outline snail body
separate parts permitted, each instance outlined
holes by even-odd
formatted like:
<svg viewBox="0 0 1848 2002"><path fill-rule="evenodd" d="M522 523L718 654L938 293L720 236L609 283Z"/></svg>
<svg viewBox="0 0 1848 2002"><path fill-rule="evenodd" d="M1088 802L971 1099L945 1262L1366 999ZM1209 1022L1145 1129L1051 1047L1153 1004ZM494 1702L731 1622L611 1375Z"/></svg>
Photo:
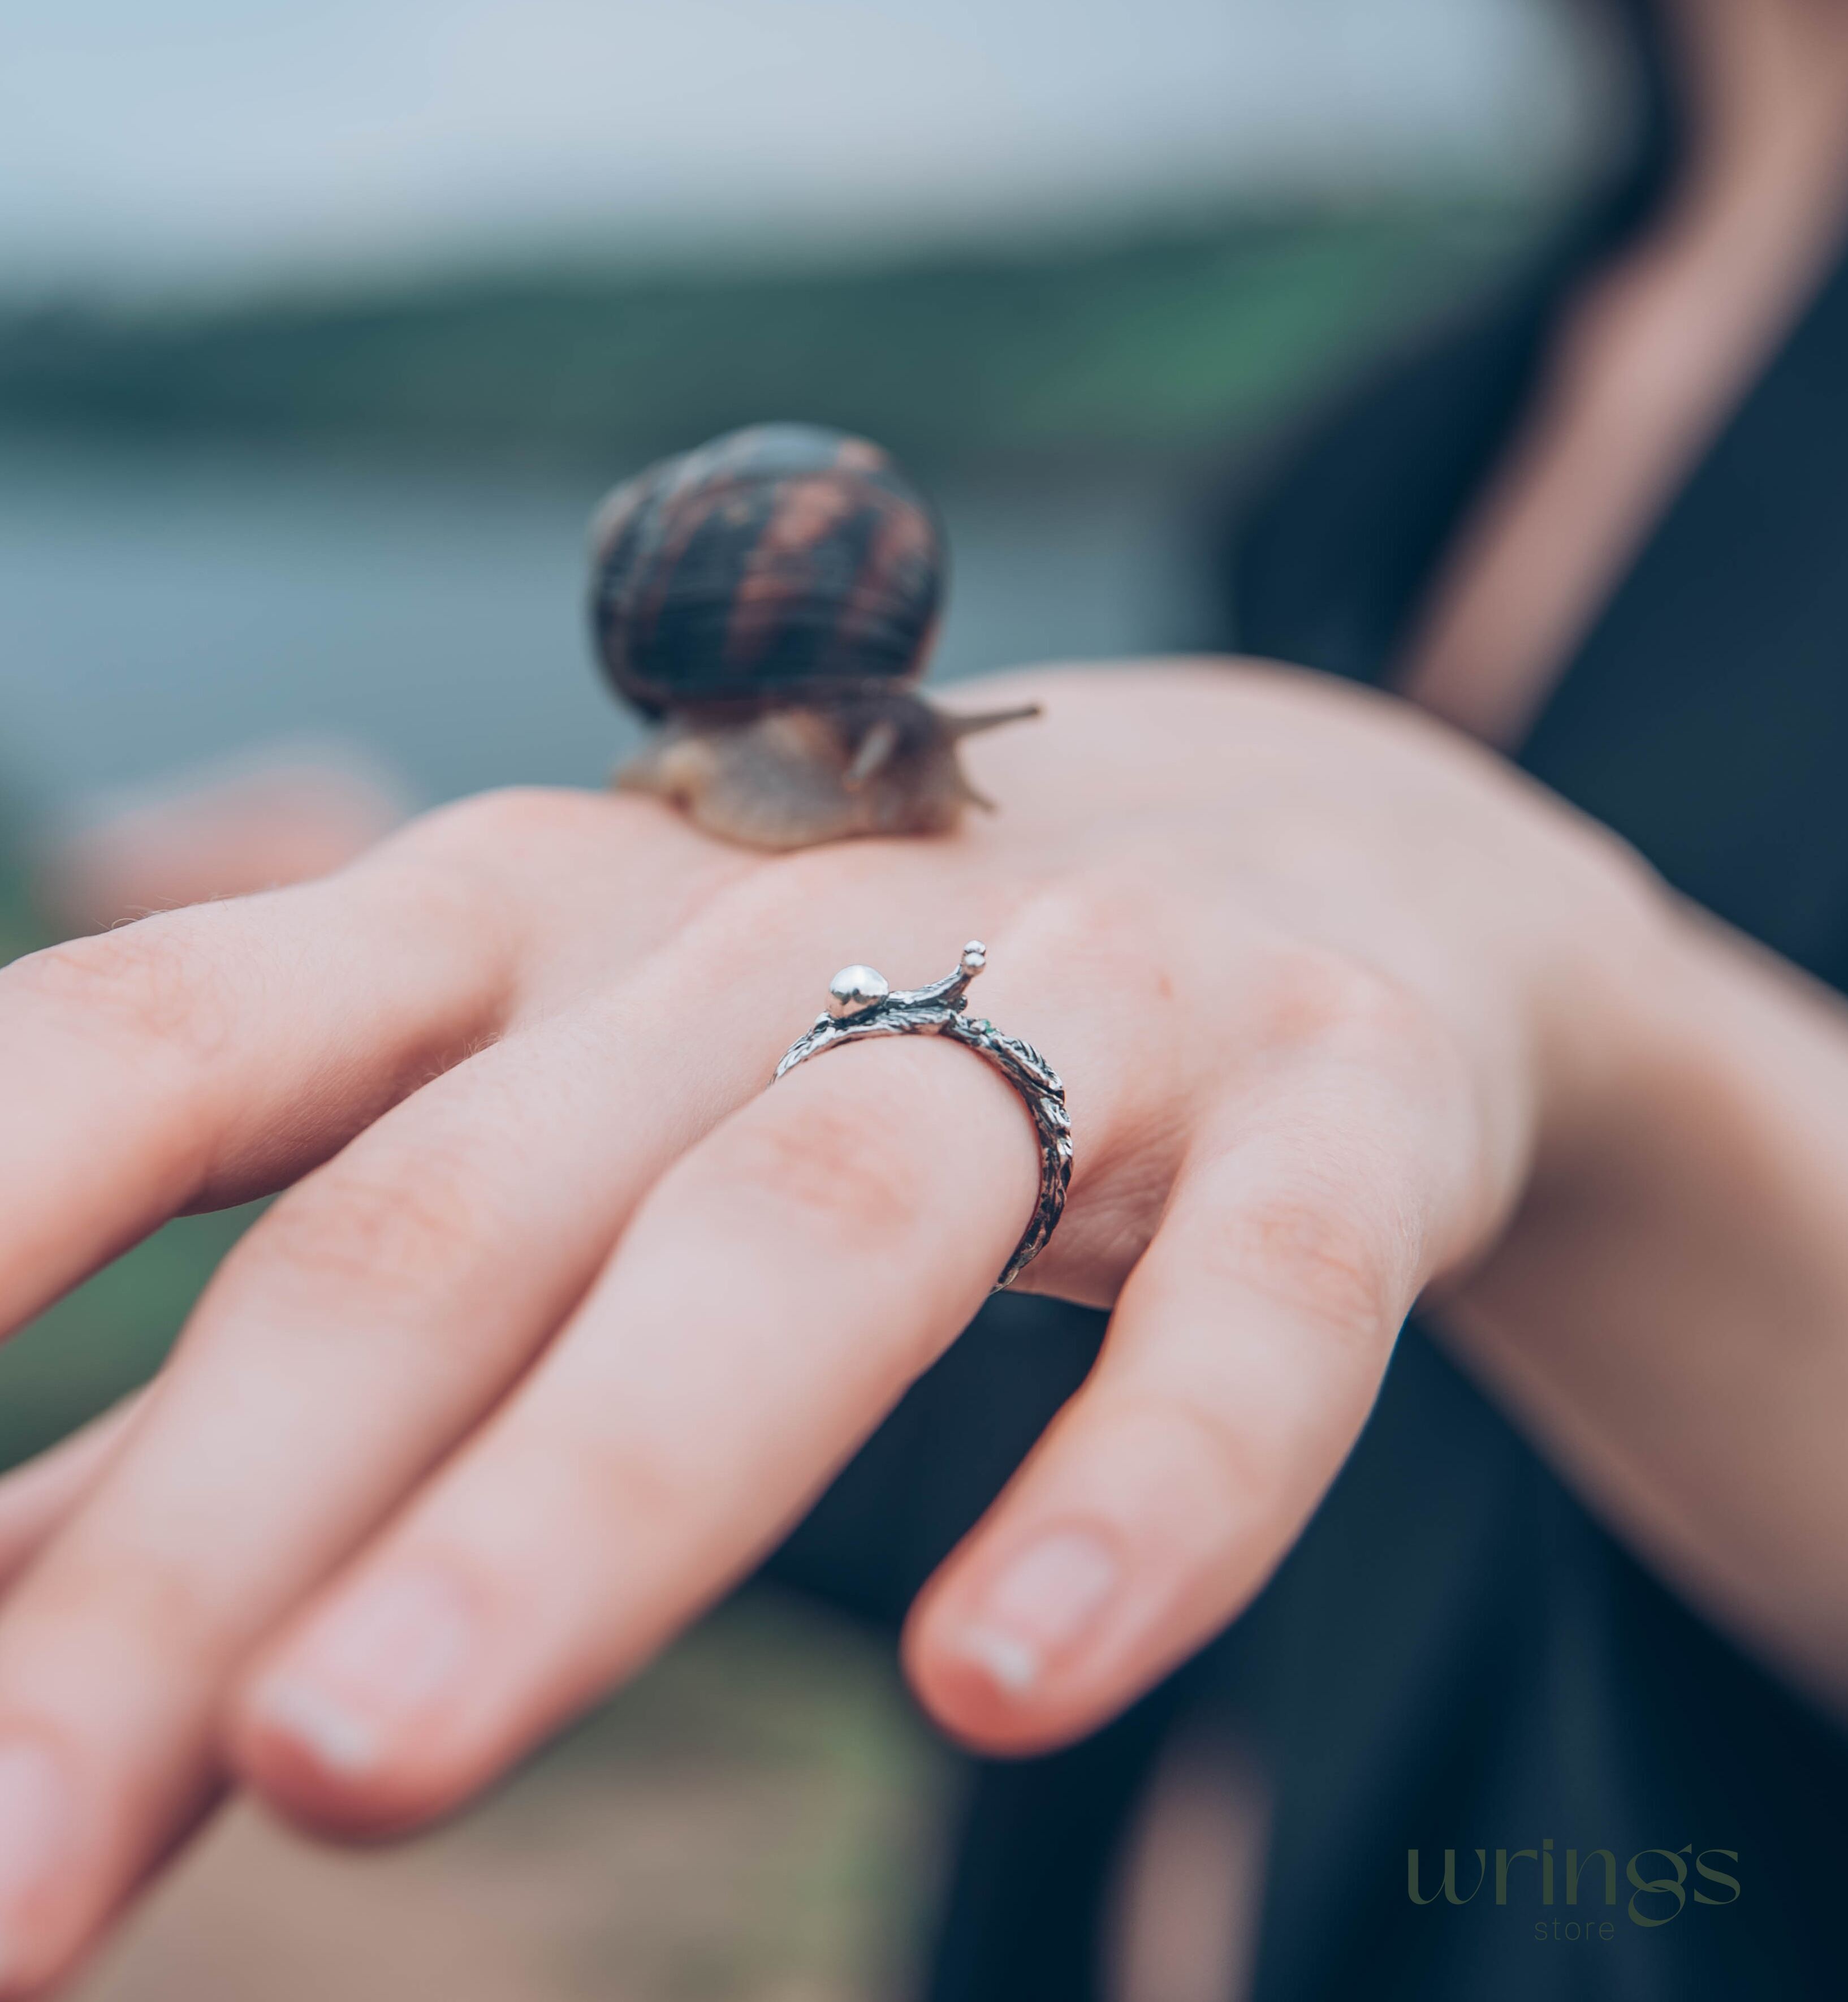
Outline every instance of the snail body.
<svg viewBox="0 0 1848 2002"><path fill-rule="evenodd" d="M667 798L710 832L761 849L793 849L852 835L944 833L979 797L964 776L956 747L968 734L1036 713L1031 707L968 717L941 711L915 692L933 639L943 592L944 542L932 510L884 453L868 442L813 427L779 424L742 430L647 470L610 494L592 521L592 626L605 674L617 692L660 726L652 740L615 776L616 786Z"/></svg>

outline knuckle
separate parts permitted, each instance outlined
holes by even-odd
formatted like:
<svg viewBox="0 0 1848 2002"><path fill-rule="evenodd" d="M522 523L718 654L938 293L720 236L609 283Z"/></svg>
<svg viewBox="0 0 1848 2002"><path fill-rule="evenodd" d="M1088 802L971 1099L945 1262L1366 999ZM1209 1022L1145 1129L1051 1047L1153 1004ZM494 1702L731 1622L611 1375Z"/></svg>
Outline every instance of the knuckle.
<svg viewBox="0 0 1848 2002"><path fill-rule="evenodd" d="M1433 1103L1456 1090L1465 1065L1458 1040L1431 1003L1410 987L1367 964L1316 947L1294 945L1270 959L1255 982L1257 1022L1251 1041L1271 1067L1281 1058L1297 1076L1365 1081L1376 1104Z"/></svg>
<svg viewBox="0 0 1848 2002"><path fill-rule="evenodd" d="M779 1109L779 1116L751 1121L733 1137L725 1171L727 1180L755 1202L789 1219L810 1234L858 1249L887 1246L910 1231L918 1215L919 1191L915 1170L891 1140L890 1124L881 1117L877 1095L871 1093L853 1104L824 1097ZM832 1059L837 1063L851 1060L851 1052Z"/></svg>
<svg viewBox="0 0 1848 2002"><path fill-rule="evenodd" d="M1203 950L1198 916L1162 888L1109 870L1082 870L1047 884L1021 902L1006 926L1006 1026L1049 1054L1065 1080L1072 1119L1084 1135L1081 1169L1086 1207L1106 1195L1130 1216L1146 1219L1149 1195L1166 1187L1195 1107L1200 1051L1198 999L1213 984L1211 950ZM1137 1052L1133 1066L1121 1060L1126 1041Z"/></svg>
<svg viewBox="0 0 1848 2002"><path fill-rule="evenodd" d="M1004 940L1009 975L1023 1000L1055 992L1068 997L1059 1021L1064 1036L1102 1041L1131 1027L1142 1046L1135 1092L1114 1097L1105 1079L1121 1067L1108 1062L1091 1067L1089 1090L1105 1097L1090 1108L1093 1121L1102 1114L1108 1132L1114 1111L1170 1104L1187 1066L1178 1061L1179 1043L1202 1027L1201 998L1222 989L1227 978L1225 943L1201 919L1197 901L1149 881L1144 871L1111 867L1075 871L1047 883L1023 899L1007 920ZM1024 1033L1034 1032L1029 1014Z"/></svg>
<svg viewBox="0 0 1848 2002"><path fill-rule="evenodd" d="M1395 1325L1400 1260L1394 1255L1389 1236L1370 1219L1313 1194L1278 1191L1236 1205L1220 1220L1207 1254L1209 1263L1233 1287L1257 1294L1292 1315L1356 1343L1376 1338Z"/></svg>
<svg viewBox="0 0 1848 2002"><path fill-rule="evenodd" d="M1165 893L1139 877L1106 870L1087 870L1058 878L1034 891L1016 911L1009 926L1010 943L1037 963L1059 966L1070 975L1106 980L1112 990L1120 989L1142 969L1158 970L1173 964L1177 929Z"/></svg>
<svg viewBox="0 0 1848 2002"><path fill-rule="evenodd" d="M549 1481L561 1491L555 1498L560 1520L597 1524L633 1522L678 1525L682 1532L696 1533L703 1516L721 1498L694 1455L668 1441L642 1435L633 1429L619 1435L586 1428L557 1431L546 1442L546 1470L534 1469L529 1488Z"/></svg>
<svg viewBox="0 0 1848 2002"><path fill-rule="evenodd" d="M753 873L749 861L696 840L685 820L657 800L636 795L528 786L493 792L436 811L402 833L389 853L392 877L424 928L435 925L484 976L497 1006L512 1004L542 1013L685 930L731 877ZM604 922L587 926L585 911L601 912ZM724 935L727 949L735 947L736 933Z"/></svg>
<svg viewBox="0 0 1848 2002"><path fill-rule="evenodd" d="M489 1234L462 1171L434 1160L389 1177L338 1162L305 1182L276 1205L238 1248L228 1269L241 1274L281 1275L289 1285L319 1295L332 1291L389 1299L441 1296L465 1286Z"/></svg>
<svg viewBox="0 0 1848 2002"><path fill-rule="evenodd" d="M1161 1486L1187 1498L1187 1519L1204 1525L1224 1522L1244 1514L1246 1500L1270 1477L1271 1469L1260 1463L1250 1423L1241 1423L1230 1404L1166 1386L1124 1383L1101 1396L1094 1421L1109 1430L1114 1453L1124 1460L1138 1462Z"/></svg>
<svg viewBox="0 0 1848 2002"><path fill-rule="evenodd" d="M1294 940L1271 954L1257 983L1256 996L1272 1046L1364 1055L1388 1049L1424 1032L1424 1011L1403 987L1374 968L1344 954Z"/></svg>
<svg viewBox="0 0 1848 2002"><path fill-rule="evenodd" d="M145 919L113 932L66 942L18 960L0 974L0 995L41 1011L61 1028L110 1040L128 1039L141 1049L204 1062L220 1054L234 1031L237 1007L210 932L216 929L209 913L188 912Z"/></svg>
<svg viewBox="0 0 1848 2002"><path fill-rule="evenodd" d="M131 1658L146 1665L197 1663L215 1656L227 1636L228 1615L194 1571L167 1553L113 1543L107 1547L73 1551L33 1582L30 1610L39 1632L62 1631L86 1659Z"/></svg>

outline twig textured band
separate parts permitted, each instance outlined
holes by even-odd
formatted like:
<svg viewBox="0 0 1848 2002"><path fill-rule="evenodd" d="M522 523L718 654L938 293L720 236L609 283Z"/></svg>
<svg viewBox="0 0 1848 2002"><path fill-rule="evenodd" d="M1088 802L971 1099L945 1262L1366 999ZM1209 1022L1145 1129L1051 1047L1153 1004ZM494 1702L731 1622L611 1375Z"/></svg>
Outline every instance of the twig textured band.
<svg viewBox="0 0 1848 2002"><path fill-rule="evenodd" d="M1041 1187L1032 1219L996 1283L996 1291L1009 1285L1047 1243L1064 1210L1072 1173L1072 1143L1063 1085L1058 1074L1033 1046L999 1031L986 1019L967 1015L967 989L986 963L986 948L978 940L964 947L957 972L921 989L893 991L880 974L865 965L846 968L830 985L828 1008L783 1056L775 1073L776 1079L811 1058L842 1044L873 1036L922 1034L943 1036L975 1052L1001 1072L1023 1100L1034 1122L1041 1159Z"/></svg>

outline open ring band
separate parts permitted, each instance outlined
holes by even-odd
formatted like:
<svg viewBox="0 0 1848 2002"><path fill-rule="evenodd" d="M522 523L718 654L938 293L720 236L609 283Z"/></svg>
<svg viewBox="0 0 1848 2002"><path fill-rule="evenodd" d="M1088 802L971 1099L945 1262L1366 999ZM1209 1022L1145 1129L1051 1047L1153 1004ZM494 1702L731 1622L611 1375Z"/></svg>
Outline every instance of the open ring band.
<svg viewBox="0 0 1848 2002"><path fill-rule="evenodd" d="M1065 1209L1072 1167L1072 1143L1062 1081L1033 1046L999 1031L986 1019L967 1016L967 989L987 962L983 943L971 940L963 950L957 972L921 989L893 991L880 974L863 964L846 968L830 982L828 1008L786 1052L774 1073L777 1080L804 1061L839 1045L872 1036L919 1034L943 1035L976 1052L1002 1072L1021 1098L1034 1121L1041 1154L1041 1189L1032 1219L995 1286L997 1291L1009 1285L1047 1243Z"/></svg>

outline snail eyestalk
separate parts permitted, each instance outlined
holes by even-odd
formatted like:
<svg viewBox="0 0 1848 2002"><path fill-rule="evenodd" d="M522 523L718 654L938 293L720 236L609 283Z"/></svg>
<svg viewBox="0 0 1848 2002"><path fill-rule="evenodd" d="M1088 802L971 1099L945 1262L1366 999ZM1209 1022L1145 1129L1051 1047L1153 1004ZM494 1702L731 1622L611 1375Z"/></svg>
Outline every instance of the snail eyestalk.
<svg viewBox="0 0 1848 2002"><path fill-rule="evenodd" d="M1041 706L1036 702L996 710L968 714L951 714L944 718L950 734L957 741L1020 720L1037 719L1043 713Z"/></svg>
<svg viewBox="0 0 1848 2002"><path fill-rule="evenodd" d="M858 791L889 762L899 746L900 734L896 724L890 717L880 717L866 732L842 777L842 784L849 791Z"/></svg>

